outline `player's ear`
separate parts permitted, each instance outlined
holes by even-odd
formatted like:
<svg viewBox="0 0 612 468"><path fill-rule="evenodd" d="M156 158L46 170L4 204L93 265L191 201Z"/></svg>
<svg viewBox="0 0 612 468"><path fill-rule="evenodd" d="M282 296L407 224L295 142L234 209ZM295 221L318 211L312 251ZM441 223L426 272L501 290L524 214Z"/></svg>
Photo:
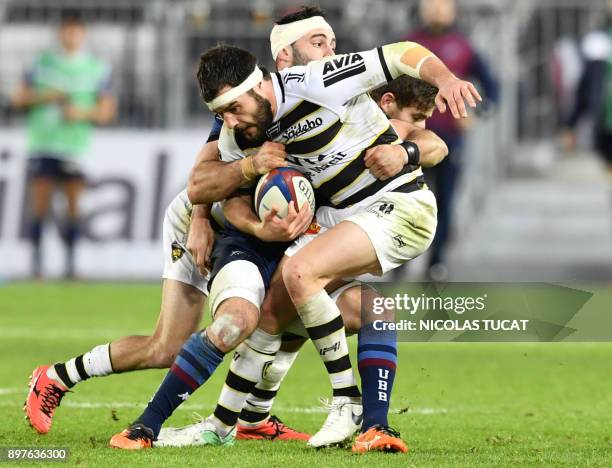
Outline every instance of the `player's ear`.
<svg viewBox="0 0 612 468"><path fill-rule="evenodd" d="M276 60L277 69L280 70L284 68L289 67L293 65L293 60L291 47L287 46L282 48L278 53Z"/></svg>
<svg viewBox="0 0 612 468"><path fill-rule="evenodd" d="M396 105L396 102L394 94L390 92L386 92L381 96L379 104L381 108L385 114L390 114L390 113Z"/></svg>

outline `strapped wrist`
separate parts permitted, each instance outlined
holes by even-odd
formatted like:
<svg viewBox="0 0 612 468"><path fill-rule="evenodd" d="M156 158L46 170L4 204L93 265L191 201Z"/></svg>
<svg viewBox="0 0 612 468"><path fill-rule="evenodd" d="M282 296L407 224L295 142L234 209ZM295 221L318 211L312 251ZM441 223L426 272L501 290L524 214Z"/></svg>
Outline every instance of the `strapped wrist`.
<svg viewBox="0 0 612 468"><path fill-rule="evenodd" d="M252 180L259 175L255 168L252 155L240 160L240 166L242 173L243 177L248 181Z"/></svg>
<svg viewBox="0 0 612 468"><path fill-rule="evenodd" d="M418 165L420 161L420 151L417 145L410 141L407 140L399 144L406 150L407 156L407 164L414 165Z"/></svg>

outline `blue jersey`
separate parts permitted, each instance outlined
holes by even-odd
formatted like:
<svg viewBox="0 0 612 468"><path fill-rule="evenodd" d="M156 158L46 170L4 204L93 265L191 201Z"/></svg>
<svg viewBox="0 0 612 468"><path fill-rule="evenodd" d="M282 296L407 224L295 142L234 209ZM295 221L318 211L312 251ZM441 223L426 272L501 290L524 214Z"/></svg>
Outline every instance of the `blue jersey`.
<svg viewBox="0 0 612 468"><path fill-rule="evenodd" d="M209 134L208 138L206 142L208 143L212 141L217 141L219 138L223 124L223 120L219 114L215 114L213 125Z"/></svg>

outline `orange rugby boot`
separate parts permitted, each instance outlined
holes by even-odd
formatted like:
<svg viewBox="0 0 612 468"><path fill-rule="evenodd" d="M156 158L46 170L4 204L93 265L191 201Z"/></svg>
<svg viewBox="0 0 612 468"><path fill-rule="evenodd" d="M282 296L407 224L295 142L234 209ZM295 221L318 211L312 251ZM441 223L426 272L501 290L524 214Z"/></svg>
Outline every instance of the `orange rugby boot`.
<svg viewBox="0 0 612 468"><path fill-rule="evenodd" d="M28 396L23 408L26 414L26 418L34 429L41 434L47 434L51 429L53 414L64 396L69 390L61 383L48 377L46 372L50 365L44 365L36 368L32 373L30 379Z"/></svg>
<svg viewBox="0 0 612 468"><path fill-rule="evenodd" d="M400 437L400 433L388 427L377 425L367 430L365 433L361 433L356 439L352 447L353 453L364 453L370 451L397 452L406 453L409 449Z"/></svg>
<svg viewBox="0 0 612 468"><path fill-rule="evenodd" d="M132 425L118 434L115 434L111 439L109 445L113 448L128 450L138 450L152 447L154 438L153 431L149 428L139 423L137 423Z"/></svg>
<svg viewBox="0 0 612 468"><path fill-rule="evenodd" d="M300 432L286 425L276 416L272 415L266 420L255 426L246 426L238 424L237 427L236 440L300 440L307 441L311 436L308 434Z"/></svg>

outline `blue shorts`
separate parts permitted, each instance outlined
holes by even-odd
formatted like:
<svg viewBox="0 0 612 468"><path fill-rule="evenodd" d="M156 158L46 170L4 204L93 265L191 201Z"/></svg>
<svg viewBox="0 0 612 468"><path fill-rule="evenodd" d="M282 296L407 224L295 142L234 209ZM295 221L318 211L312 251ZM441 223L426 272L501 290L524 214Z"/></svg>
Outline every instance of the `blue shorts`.
<svg viewBox="0 0 612 468"><path fill-rule="evenodd" d="M257 238L241 232L231 226L223 229L216 238L211 257L212 267L211 278L209 282L209 288L218 272L225 266L233 261L244 260L253 263L258 269L262 277L266 291L268 289L273 275L283 255L285 250L290 244L285 242L264 242Z"/></svg>
<svg viewBox="0 0 612 468"><path fill-rule="evenodd" d="M79 164L73 160L61 158L49 153L35 153L28 159L28 174L30 178L46 178L58 181L63 181L73 179L84 179L84 174Z"/></svg>

